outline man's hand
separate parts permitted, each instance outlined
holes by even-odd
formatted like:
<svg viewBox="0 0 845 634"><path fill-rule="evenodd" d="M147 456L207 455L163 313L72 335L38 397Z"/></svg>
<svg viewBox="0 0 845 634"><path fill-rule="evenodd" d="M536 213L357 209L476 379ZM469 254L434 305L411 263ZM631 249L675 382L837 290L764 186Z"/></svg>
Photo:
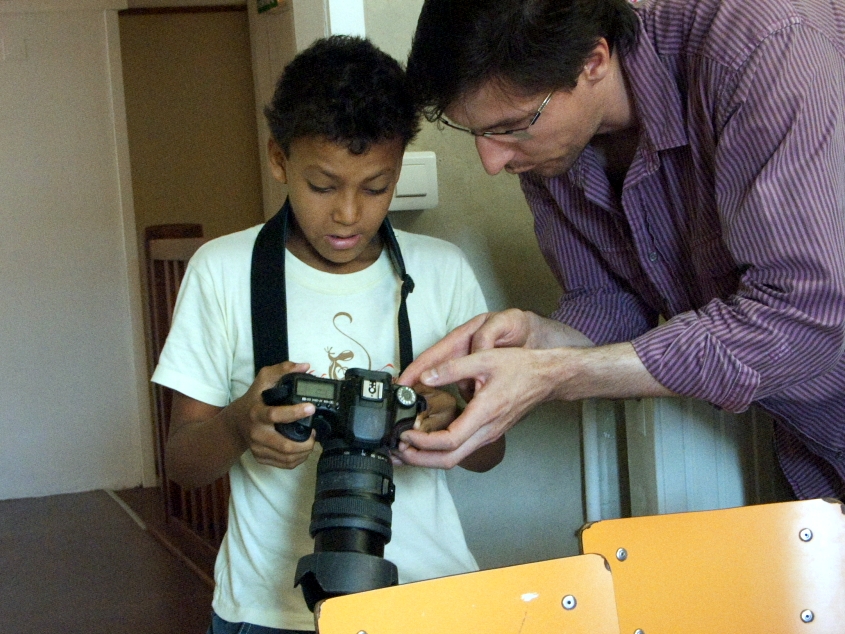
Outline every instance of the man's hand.
<svg viewBox="0 0 845 634"><path fill-rule="evenodd" d="M426 398L428 406L424 411L420 413L412 428L426 434L448 428L458 415L460 411L456 397L450 392L436 389L417 383L414 388L418 393ZM466 458L458 459L457 464L463 468L471 471L480 472L488 471L500 463L504 457L505 451L505 438L502 436L490 443L483 443L476 449L470 452ZM409 446L407 442L399 442L399 452L413 453L415 450ZM395 465L400 465L404 462L395 455L391 457ZM452 465L444 463L447 467Z"/></svg>
<svg viewBox="0 0 845 634"><path fill-rule="evenodd" d="M454 330L433 346L424 352L408 366L399 378L398 383L410 386L419 383L424 375L427 385L444 385L444 383L427 383L432 371L436 372L439 366L453 359L457 359L478 351L499 347L526 346L530 335L531 314L514 309L496 313L488 313L480 314ZM459 380L457 384L463 398L467 401L471 399L475 387L473 382L468 380Z"/></svg>
<svg viewBox="0 0 845 634"><path fill-rule="evenodd" d="M481 447L493 443L537 405L550 397L550 386L546 382L537 380L533 369L546 352L515 348L485 350L444 362L435 369L426 371L423 376L428 385L446 385L470 378L474 381L474 394L463 413L445 429L429 433L418 430L404 432L397 456L405 463L429 467L452 468Z"/></svg>
<svg viewBox="0 0 845 634"><path fill-rule="evenodd" d="M434 387L457 383L468 403L466 409L445 429L427 434L415 429L403 433L396 456L404 463L430 467L451 468L479 448L496 441L538 404L550 400L575 400L594 397L619 398L650 396L667 396L672 394L648 373L629 342L596 347L581 333L565 325L519 310L508 311L480 315L461 326L419 356L398 379L401 384L409 385L417 382Z"/></svg>
<svg viewBox="0 0 845 634"><path fill-rule="evenodd" d="M543 321L532 313L513 309L497 313L488 313L477 316L456 329L418 357L399 378L399 383L409 385L419 382L433 387L456 383L469 406L447 429L434 433L411 430L404 434L397 454L404 463L450 469L482 446L495 442L511 427L548 394L528 377L531 351L520 347L530 346ZM510 354L500 355L492 348L510 348Z"/></svg>

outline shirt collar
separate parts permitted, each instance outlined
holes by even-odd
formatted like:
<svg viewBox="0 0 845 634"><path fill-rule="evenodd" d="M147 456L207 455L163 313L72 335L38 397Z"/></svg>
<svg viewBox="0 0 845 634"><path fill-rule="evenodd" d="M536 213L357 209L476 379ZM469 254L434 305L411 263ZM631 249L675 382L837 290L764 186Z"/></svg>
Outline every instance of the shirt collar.
<svg viewBox="0 0 845 634"><path fill-rule="evenodd" d="M634 105L643 133L641 137L646 146L644 150L655 152L689 144L684 117L685 107L678 85L656 51L650 35L641 19L638 45L631 51L621 58L621 64L628 80Z"/></svg>
<svg viewBox="0 0 845 634"><path fill-rule="evenodd" d="M641 17L638 43L634 48L621 58L621 65L626 76L641 130L639 150L646 171L651 172L659 165L658 151L689 145L685 121L685 111L683 99L676 83L658 54ZM572 184L584 188L589 168L585 161L595 161L589 145L571 167L567 176ZM637 12L642 15L654 4L650 0L645 0Z"/></svg>

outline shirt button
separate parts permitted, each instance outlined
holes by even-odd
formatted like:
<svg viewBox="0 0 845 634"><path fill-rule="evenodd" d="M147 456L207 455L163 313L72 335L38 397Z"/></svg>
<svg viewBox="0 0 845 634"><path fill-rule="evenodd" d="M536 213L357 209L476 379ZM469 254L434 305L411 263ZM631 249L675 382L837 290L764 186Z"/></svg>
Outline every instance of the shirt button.
<svg viewBox="0 0 845 634"><path fill-rule="evenodd" d="M655 251L653 251L648 254L648 260L652 262L656 262L658 259L658 253Z"/></svg>

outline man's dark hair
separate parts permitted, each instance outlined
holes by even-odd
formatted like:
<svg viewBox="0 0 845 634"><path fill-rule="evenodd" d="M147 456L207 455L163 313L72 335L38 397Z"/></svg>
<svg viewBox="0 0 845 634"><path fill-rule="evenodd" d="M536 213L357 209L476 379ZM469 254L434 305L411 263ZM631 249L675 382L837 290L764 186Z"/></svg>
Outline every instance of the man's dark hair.
<svg viewBox="0 0 845 634"><path fill-rule="evenodd" d="M536 94L554 89L573 89L586 61L600 39L605 38L613 50L624 54L637 44L638 18L629 0L426 0L421 11L407 65L407 72L418 103L430 120L436 120L449 105L491 80L501 83L503 87L529 94Z"/></svg>
<svg viewBox="0 0 845 634"><path fill-rule="evenodd" d="M321 136L347 147L353 154L363 154L372 144L399 138L406 147L419 130L419 114L415 106L405 73L398 62L363 38L337 35L318 40L295 57L285 68L278 82L271 102L264 111L272 135L285 154L289 154L291 142L298 137Z"/></svg>

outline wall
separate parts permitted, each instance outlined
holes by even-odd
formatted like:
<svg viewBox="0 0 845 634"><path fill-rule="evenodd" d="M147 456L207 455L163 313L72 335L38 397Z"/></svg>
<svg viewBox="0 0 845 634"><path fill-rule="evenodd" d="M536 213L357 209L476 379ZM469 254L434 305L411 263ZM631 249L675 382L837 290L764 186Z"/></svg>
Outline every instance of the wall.
<svg viewBox="0 0 845 634"><path fill-rule="evenodd" d="M507 435L508 448L505 461L488 474L474 474L458 469L448 474L470 544L483 568L577 554L578 548L575 532L583 523L580 446L580 404L552 403L537 409ZM483 171L471 137L426 122L411 150L433 150L437 155L440 203L438 208L421 212L396 212L390 217L396 227L443 238L458 244L468 255L481 282L489 303L496 308L515 306L547 315L554 307L560 292L540 253L533 234L533 222L515 176L506 173L492 178ZM423 0L365 0L367 35L374 43L404 63Z"/></svg>
<svg viewBox="0 0 845 634"><path fill-rule="evenodd" d="M126 3L91 0L25 2L0 0L0 36L3 52L0 64L0 265L0 489L0 499L42 495L106 487L130 487L150 479L152 436L143 434L149 415L145 381L139 285L134 275L138 266L129 178L116 10Z"/></svg>

